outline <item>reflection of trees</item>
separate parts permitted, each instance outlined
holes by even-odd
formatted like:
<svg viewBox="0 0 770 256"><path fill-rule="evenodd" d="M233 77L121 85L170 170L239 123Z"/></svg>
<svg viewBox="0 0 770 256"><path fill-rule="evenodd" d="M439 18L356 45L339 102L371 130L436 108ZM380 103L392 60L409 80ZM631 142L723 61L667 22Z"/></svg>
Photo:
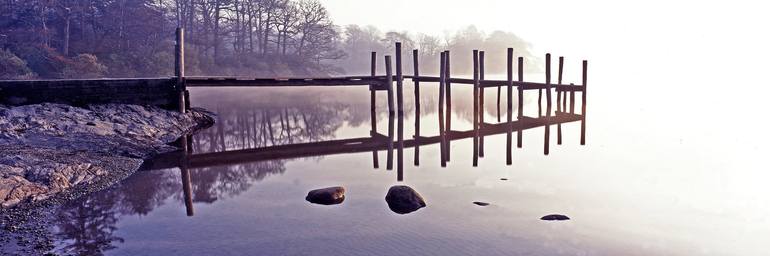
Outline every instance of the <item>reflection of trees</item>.
<svg viewBox="0 0 770 256"><path fill-rule="evenodd" d="M247 94L238 96L257 99L249 101L241 99L225 100L215 94L205 99L198 99L196 103L218 112L218 122L211 128L201 131L193 136L194 153L212 152L334 139L337 130L345 124L353 126L368 125L370 118L368 91L331 94L298 93L288 98L269 94ZM116 247L123 239L115 235L121 216L146 215L170 201L178 203L181 211L184 197L181 175L178 169L157 171L140 171L107 190L101 191L64 205L59 209L56 221L56 235L62 244L58 249L67 254L100 255ZM285 172L286 159L225 166L190 169L193 202L209 204L241 194L268 176ZM421 113L425 115L434 113L437 108L433 93L424 93L421 100ZM384 97L378 97L378 119L387 120L387 104ZM414 101L407 90L405 94L406 116L414 114ZM457 97L457 102L468 101L465 97ZM468 109L461 104L456 104L457 108ZM426 91L436 87L426 85ZM323 97L331 100L322 101Z"/></svg>
<svg viewBox="0 0 770 256"><path fill-rule="evenodd" d="M105 193L97 193L91 196L77 204L65 206L58 212L57 221L59 219L57 236L67 244L61 248L63 253L81 255L103 255L105 251L116 248L114 242L123 242L124 240L113 233L117 230L116 224L118 220L117 213L117 205L119 202L115 200L111 200L114 194L107 192Z"/></svg>
<svg viewBox="0 0 770 256"><path fill-rule="evenodd" d="M333 139L335 131L340 128L349 114L347 110L349 106L338 103L326 103L301 101L297 104L278 104L263 108L242 106L237 104L223 105L218 104L218 113L217 123L211 128L201 131L193 137L194 153L214 152L306 142L312 142Z"/></svg>
<svg viewBox="0 0 770 256"><path fill-rule="evenodd" d="M103 255L106 251L117 248L116 242L121 243L125 240L113 234L117 229L117 222L122 216L145 215L172 199L181 205L183 196L181 178L178 168L159 171L140 171L109 189L89 195L61 206L56 216L55 225L56 230L55 235L62 244L57 250L65 254L88 255ZM266 161L233 166L215 167L191 170L193 194L193 201L197 203L212 203L219 199L236 196L270 175L285 172L285 161Z"/></svg>
<svg viewBox="0 0 770 256"><path fill-rule="evenodd" d="M220 166L191 170L193 197L193 202L200 202L211 203L215 201L219 198L223 198L235 196L250 188L255 182L260 181L272 174L282 174L285 170L285 161L266 161L230 166Z"/></svg>

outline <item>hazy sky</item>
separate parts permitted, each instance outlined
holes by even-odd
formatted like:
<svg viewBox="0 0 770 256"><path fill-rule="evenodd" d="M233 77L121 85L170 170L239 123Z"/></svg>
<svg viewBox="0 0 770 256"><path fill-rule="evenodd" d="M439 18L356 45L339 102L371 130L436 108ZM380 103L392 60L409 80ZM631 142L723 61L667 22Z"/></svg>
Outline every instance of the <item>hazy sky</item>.
<svg viewBox="0 0 770 256"><path fill-rule="evenodd" d="M513 32L534 44L537 50L558 52L581 58L602 55L632 54L639 51L641 56L648 56L647 52L652 53L675 53L674 49L682 51L690 57L734 50L739 54L745 54L744 50L751 48L766 48L769 41L764 24L770 24L766 14L768 7L761 1L684 1L650 0L645 1L551 0L528 1L484 0L465 1L461 0L390 0L386 1L364 0L323 0L337 24L374 25L384 30L406 30L439 35L473 24L488 32L499 29Z"/></svg>
<svg viewBox="0 0 770 256"><path fill-rule="evenodd" d="M763 1L693 1L647 0L643 1L557 0L522 1L490 0L411 0L323 0L336 23L342 25L349 24L374 25L384 30L412 31L440 35L472 24L485 31L502 30L513 32L534 45L533 54L543 55L547 52L566 57L565 80L579 82L579 59L589 59L589 79L594 97L618 100L610 104L628 106L628 99L637 100L632 107L642 109L650 104L661 103L673 113L668 117L673 123L712 119L716 117L735 118L739 116L749 118L757 114L750 109L763 108L770 91L770 86L764 79L770 65L770 35L766 26L770 23L769 6ZM770 129L768 122L761 122L761 126ZM658 116L650 122L659 122L662 116ZM494 49L482 49L491 53Z"/></svg>

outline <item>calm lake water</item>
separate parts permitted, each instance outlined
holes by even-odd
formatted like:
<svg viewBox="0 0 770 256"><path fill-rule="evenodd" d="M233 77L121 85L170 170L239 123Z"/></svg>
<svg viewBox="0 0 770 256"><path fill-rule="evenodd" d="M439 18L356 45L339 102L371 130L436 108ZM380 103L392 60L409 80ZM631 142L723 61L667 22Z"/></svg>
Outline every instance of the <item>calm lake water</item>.
<svg viewBox="0 0 770 256"><path fill-rule="evenodd" d="M703 97L692 105L680 100L687 90L673 90L668 96L652 92L631 92L599 78L589 85L587 145L579 146L580 122L563 124L563 145L556 145L555 126L551 128L550 155L543 155L543 127L524 131L523 149L513 149L513 165L506 166L506 134L485 137L485 156L472 168L472 139L451 141L451 161L442 169L438 143L421 147L417 157L413 148L405 148L403 181L397 181L397 170L386 170L386 151L379 151L379 168L374 168L372 152L252 162L190 169L192 216L188 216L180 168L141 171L112 187L61 207L58 222L53 228L58 252L119 255L549 255L770 255L766 242L770 236L770 205L763 199L769 192L761 151L766 139L755 139L756 127L725 133L728 125L741 126L729 118L692 111L713 109ZM321 88L192 90L192 104L218 113L220 122L192 137L194 154L227 151L283 144L366 137L370 134L369 93L365 88ZM428 206L404 216L391 211L384 199L389 187L399 184L409 185L424 197ZM437 85L424 83L421 100L421 136L438 135ZM472 115L471 90L454 85L452 130L470 130ZM311 189L342 185L348 190L343 204L328 206L312 204L303 199ZM407 82L404 93L407 103L403 137L410 139L414 133L413 87ZM385 92L378 93L378 132L387 134L388 120ZM496 122L496 91L488 88L485 121ZM537 91L527 91L525 106L527 116L537 116ZM553 222L541 221L539 217L554 213L569 215L570 221ZM485 207L473 205L474 200L491 203Z"/></svg>

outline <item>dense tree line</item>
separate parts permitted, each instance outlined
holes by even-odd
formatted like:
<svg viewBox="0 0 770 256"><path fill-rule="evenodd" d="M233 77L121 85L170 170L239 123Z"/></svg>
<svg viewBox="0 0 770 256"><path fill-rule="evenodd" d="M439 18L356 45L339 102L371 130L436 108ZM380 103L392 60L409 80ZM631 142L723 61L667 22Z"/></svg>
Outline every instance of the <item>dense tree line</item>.
<svg viewBox="0 0 770 256"><path fill-rule="evenodd" d="M488 62L499 62L506 47L516 47L519 53L529 57L528 44L513 34L497 31L487 35L473 27L440 37L423 34L412 35L406 32L381 32L376 28L350 25L343 28L334 24L326 8L317 0L1 0L0 5L0 79L130 77L167 76L173 73L173 59L174 31L177 26L185 29L187 75L291 76L296 75L319 75L345 73L367 74L370 51L392 54L394 41L403 41L405 57L410 58L412 48L419 48L421 62L428 72L437 67L438 52L447 49L454 51L453 67L459 70L467 68L472 48L496 50L501 53L489 54ZM405 61L407 70L411 69L411 61Z"/></svg>
<svg viewBox="0 0 770 256"><path fill-rule="evenodd" d="M380 58L378 65L379 73L383 73L384 62L381 57L386 54L394 55L394 42L402 42L402 51L404 70L408 73L412 73L412 49L419 49L418 54L421 74L436 74L439 68L439 56L442 51L449 50L451 57L451 66L453 74L467 74L472 72L472 51L476 49L485 51L485 67L487 73L502 74L506 73L506 52L508 47L514 47L515 55L525 57L525 70L530 71L536 71L541 66L539 59L533 56L530 51L531 45L511 32L497 31L487 34L473 26L442 36L437 36L420 33L412 34L406 31L401 32L391 31L383 33L375 27L369 26L347 25L344 30L342 46L348 54L348 58L339 61L336 63L349 73L366 74L370 72L370 51L377 51Z"/></svg>
<svg viewBox="0 0 770 256"><path fill-rule="evenodd" d="M25 77L37 76L49 78L94 77L104 76L119 77L170 75L173 64L173 37L176 26L185 28L188 74L213 75L267 75L273 72L296 73L324 72L322 64L324 60L341 58L345 55L337 46L340 34L322 4L316 0L8 0L0 3L0 41L6 76Z"/></svg>

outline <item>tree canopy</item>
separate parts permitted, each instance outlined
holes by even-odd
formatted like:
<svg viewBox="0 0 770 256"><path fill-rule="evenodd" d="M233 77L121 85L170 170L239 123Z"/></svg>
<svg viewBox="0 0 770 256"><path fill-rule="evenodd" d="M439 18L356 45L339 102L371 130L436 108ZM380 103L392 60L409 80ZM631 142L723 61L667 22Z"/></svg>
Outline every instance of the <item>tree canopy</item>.
<svg viewBox="0 0 770 256"><path fill-rule="evenodd" d="M382 31L372 26L349 25L344 28L334 24L327 9L317 0L5 0L0 5L0 79L125 77L169 76L173 74L174 31L177 26L185 29L186 53L186 73L190 75L267 76L297 76L339 74L369 74L370 51L392 54L394 41L402 42L405 57L411 56L411 49L419 47L421 62L428 73L436 69L439 52L446 49L453 51L453 69L464 70L470 66L470 49L486 49L498 51L502 57L506 47L515 47L520 55L530 58L528 43L510 32L495 31L488 35L472 26L442 37L405 31ZM411 69L411 61L404 61L406 71ZM493 62L506 61L489 58ZM492 71L498 65L489 65Z"/></svg>

